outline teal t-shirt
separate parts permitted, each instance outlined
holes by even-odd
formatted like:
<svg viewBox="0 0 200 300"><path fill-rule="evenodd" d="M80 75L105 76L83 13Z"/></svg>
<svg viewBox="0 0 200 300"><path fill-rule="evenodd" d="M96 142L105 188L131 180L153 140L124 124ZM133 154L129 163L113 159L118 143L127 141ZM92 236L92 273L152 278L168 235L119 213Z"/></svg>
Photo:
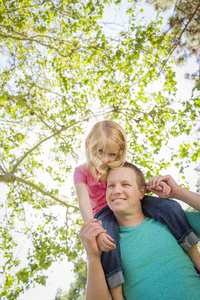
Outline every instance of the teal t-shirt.
<svg viewBox="0 0 200 300"><path fill-rule="evenodd" d="M179 245L167 226L153 219L147 218L136 227L120 227L120 246L121 250L122 266L124 273L125 282L123 286L124 295L126 300L200 300L200 276L196 272L193 264L188 256ZM191 212L185 211L190 223L198 236L200 236L200 212Z"/></svg>

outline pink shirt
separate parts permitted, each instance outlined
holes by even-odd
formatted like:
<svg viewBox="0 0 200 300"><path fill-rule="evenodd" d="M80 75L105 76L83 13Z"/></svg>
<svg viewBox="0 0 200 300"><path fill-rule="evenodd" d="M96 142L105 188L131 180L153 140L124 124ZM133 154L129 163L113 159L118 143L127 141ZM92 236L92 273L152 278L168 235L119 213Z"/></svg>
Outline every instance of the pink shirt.
<svg viewBox="0 0 200 300"><path fill-rule="evenodd" d="M86 165L87 164L83 164L75 168L74 175L74 184L81 183L83 183L87 185L88 190L92 208L94 216L97 212L98 212L103 208L107 206L106 195L106 184L103 180L99 179L97 183L97 179L93 177L91 173L87 170Z"/></svg>

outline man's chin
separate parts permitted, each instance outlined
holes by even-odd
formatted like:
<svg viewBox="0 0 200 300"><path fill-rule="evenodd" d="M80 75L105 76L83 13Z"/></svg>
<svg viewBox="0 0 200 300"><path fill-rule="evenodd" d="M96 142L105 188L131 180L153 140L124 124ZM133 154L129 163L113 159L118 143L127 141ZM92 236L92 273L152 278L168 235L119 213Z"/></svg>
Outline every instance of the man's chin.
<svg viewBox="0 0 200 300"><path fill-rule="evenodd" d="M124 209L125 208L120 206L122 205L113 205L115 206L111 206L110 208L113 212L113 213L117 212L115 213L122 213L123 215Z"/></svg>

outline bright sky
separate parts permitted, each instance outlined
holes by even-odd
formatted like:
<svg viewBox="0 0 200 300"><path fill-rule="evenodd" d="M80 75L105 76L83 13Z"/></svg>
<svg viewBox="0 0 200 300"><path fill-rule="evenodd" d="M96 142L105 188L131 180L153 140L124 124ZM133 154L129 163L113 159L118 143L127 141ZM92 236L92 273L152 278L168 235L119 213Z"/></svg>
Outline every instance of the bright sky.
<svg viewBox="0 0 200 300"><path fill-rule="evenodd" d="M73 280L73 271L72 273L73 264L68 262L66 260L60 263L54 263L48 272L49 278L48 278L46 287L37 286L31 289L24 294L19 297L19 300L42 300L46 299L50 300L54 300L57 288L67 291L69 289L69 285ZM191 60L188 64L180 68L176 68L177 77L179 85L177 97L183 99L190 98L191 88L191 82L184 79L184 74L187 72L197 71L196 70L195 60ZM196 191L197 173L194 169L197 164L191 164L190 168L188 168L185 172L186 179L190 186L191 190ZM116 22L119 21L114 15L112 8L106 12L105 17L109 22L113 22L113 17ZM1 199L4 201L6 197L6 189L7 191L6 184L0 183ZM178 172L172 166L168 171L178 182L179 176ZM84 149L82 148L80 152L81 154L79 163L82 163L84 158ZM148 8L148 17L151 18L152 16L152 10ZM123 3L124 4L121 8L121 12L122 12L127 1L124 0ZM72 186L72 174L69 181ZM122 17L121 22L124 22Z"/></svg>

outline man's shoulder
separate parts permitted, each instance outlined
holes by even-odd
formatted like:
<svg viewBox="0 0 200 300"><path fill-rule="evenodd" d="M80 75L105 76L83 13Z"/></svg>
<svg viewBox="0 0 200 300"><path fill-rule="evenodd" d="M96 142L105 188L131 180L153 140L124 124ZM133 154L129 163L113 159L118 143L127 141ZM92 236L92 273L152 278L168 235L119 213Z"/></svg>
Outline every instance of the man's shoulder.
<svg viewBox="0 0 200 300"><path fill-rule="evenodd" d="M193 228L197 236L200 238L200 212L198 211L190 211L186 210L184 211L192 228Z"/></svg>
<svg viewBox="0 0 200 300"><path fill-rule="evenodd" d="M185 213L188 218L200 218L200 212L199 211L191 210L184 210Z"/></svg>

